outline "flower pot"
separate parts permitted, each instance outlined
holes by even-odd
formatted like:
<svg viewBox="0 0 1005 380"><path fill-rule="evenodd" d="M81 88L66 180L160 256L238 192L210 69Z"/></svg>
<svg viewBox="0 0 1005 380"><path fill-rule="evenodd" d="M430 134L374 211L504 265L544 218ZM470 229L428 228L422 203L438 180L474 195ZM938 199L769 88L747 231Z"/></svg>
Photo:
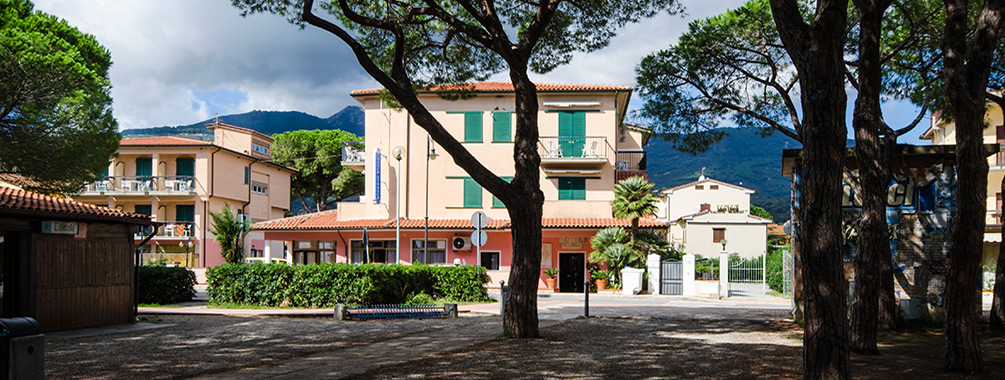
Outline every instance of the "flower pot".
<svg viewBox="0 0 1005 380"><path fill-rule="evenodd" d="M547 288L552 290L556 290L557 292L556 286L557 288L557 279L553 278L550 278L546 280Z"/></svg>
<svg viewBox="0 0 1005 380"><path fill-rule="evenodd" d="M596 280L595 280L597 291L606 290L607 280L603 279L598 279Z"/></svg>

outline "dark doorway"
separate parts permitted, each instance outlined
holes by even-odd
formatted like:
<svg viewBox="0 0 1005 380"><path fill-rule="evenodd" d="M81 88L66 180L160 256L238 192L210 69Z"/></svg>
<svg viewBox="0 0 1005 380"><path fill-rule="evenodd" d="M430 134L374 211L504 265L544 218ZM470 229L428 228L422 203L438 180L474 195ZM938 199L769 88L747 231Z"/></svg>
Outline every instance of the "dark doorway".
<svg viewBox="0 0 1005 380"><path fill-rule="evenodd" d="M559 288L560 292L584 292L584 280L585 264L584 253L560 253L559 266Z"/></svg>

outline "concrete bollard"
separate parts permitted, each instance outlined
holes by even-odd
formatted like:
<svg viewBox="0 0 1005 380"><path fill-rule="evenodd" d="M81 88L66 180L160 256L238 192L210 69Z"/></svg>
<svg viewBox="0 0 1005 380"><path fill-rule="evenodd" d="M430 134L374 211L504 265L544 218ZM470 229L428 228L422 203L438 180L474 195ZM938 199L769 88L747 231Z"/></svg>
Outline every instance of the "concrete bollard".
<svg viewBox="0 0 1005 380"><path fill-rule="evenodd" d="M342 321L346 320L346 312L345 305L337 304L334 307L334 319L338 321Z"/></svg>
<svg viewBox="0 0 1005 380"><path fill-rule="evenodd" d="M505 280L501 280L500 283L501 287L500 288L500 315L505 315L506 300L508 295L508 288L505 284Z"/></svg>
<svg viewBox="0 0 1005 380"><path fill-rule="evenodd" d="M584 285L584 318L589 318L589 302L590 286L590 282L586 281Z"/></svg>
<svg viewBox="0 0 1005 380"><path fill-rule="evenodd" d="M448 318L457 318L458 316L458 304L454 303L444 303L444 306L445 310L448 314Z"/></svg>

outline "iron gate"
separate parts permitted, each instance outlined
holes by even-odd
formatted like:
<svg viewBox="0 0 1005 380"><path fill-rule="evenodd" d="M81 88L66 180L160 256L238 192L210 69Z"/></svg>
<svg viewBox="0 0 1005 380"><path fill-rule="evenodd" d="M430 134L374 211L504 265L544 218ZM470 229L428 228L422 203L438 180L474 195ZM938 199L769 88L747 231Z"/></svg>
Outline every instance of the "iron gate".
<svg viewBox="0 0 1005 380"><path fill-rule="evenodd" d="M766 275L764 255L750 258L745 258L729 263L728 294L731 297L737 296L742 297L761 297L765 295L766 281L765 275Z"/></svg>
<svg viewBox="0 0 1005 380"><path fill-rule="evenodd" d="M659 294L668 295L682 295L683 291L683 263L679 261L668 260L661 263L660 278L661 286Z"/></svg>

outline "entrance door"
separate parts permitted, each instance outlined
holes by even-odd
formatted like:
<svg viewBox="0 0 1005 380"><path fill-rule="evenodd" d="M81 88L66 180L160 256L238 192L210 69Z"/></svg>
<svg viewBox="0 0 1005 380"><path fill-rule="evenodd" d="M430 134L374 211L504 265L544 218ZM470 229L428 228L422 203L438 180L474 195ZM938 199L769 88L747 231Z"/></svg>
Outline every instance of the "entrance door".
<svg viewBox="0 0 1005 380"><path fill-rule="evenodd" d="M585 253L560 253L559 266L559 288L560 292L584 292Z"/></svg>

